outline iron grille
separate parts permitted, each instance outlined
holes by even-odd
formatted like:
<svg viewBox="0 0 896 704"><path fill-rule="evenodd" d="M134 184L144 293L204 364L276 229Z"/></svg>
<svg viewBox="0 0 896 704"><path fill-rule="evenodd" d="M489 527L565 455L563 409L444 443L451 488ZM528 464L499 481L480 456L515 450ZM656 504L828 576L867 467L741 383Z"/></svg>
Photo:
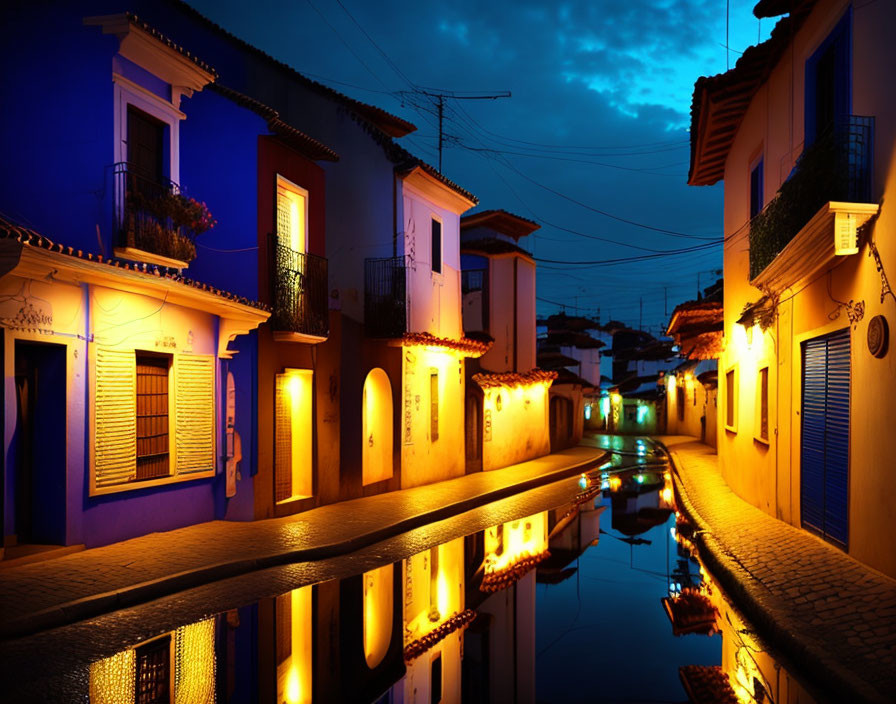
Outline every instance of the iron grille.
<svg viewBox="0 0 896 704"><path fill-rule="evenodd" d="M871 198L871 166L874 117L849 116L823 133L810 145L806 146L793 171L774 198L750 223L750 279L757 277L819 210L828 201L869 202Z"/></svg>
<svg viewBox="0 0 896 704"><path fill-rule="evenodd" d="M184 211L180 204L182 192L179 185L169 180L159 183L145 177L125 162L113 165L113 183L115 203L115 213L119 246L134 248L182 261L190 261L195 258L195 246L192 235L184 221Z"/></svg>
<svg viewBox="0 0 896 704"><path fill-rule="evenodd" d="M406 302L407 280L407 268L404 256L390 258L368 259L365 262L365 330L368 337L400 337L407 331L407 307Z"/></svg>
<svg viewBox="0 0 896 704"><path fill-rule="evenodd" d="M308 253L302 253L284 245L282 238L271 234L274 261L273 292L274 306L272 321L275 330L293 332L318 337L327 337L329 332L328 307L328 263L326 258Z"/></svg>

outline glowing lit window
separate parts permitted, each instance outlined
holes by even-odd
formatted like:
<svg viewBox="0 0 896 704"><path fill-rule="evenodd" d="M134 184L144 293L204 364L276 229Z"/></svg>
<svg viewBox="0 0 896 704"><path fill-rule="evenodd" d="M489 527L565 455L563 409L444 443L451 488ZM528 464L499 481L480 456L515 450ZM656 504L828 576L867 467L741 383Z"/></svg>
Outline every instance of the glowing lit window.
<svg viewBox="0 0 896 704"><path fill-rule="evenodd" d="M312 586L306 586L287 593L276 598L275 603L277 678L277 701L286 704L307 704L312 701L312 619L313 615Z"/></svg>
<svg viewBox="0 0 896 704"><path fill-rule="evenodd" d="M391 385L385 371L377 367L368 374L362 392L362 484L366 485L391 478L393 474L393 409Z"/></svg>
<svg viewBox="0 0 896 704"><path fill-rule="evenodd" d="M276 225L278 237L282 245L302 254L307 251L308 191L278 175L277 182Z"/></svg>
<svg viewBox="0 0 896 704"><path fill-rule="evenodd" d="M275 501L281 502L313 495L313 469L312 448L313 418L313 370L288 369L282 374L276 375L275 403Z"/></svg>
<svg viewBox="0 0 896 704"><path fill-rule="evenodd" d="M364 573L363 578L363 640L365 657L368 667L374 668L381 663L388 650L392 633L393 607L393 564Z"/></svg>

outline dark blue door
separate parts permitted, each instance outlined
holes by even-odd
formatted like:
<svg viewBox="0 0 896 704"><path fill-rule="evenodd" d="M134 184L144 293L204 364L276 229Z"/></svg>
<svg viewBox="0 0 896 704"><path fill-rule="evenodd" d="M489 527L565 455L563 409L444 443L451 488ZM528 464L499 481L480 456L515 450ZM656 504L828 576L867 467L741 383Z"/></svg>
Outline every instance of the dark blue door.
<svg viewBox="0 0 896 704"><path fill-rule="evenodd" d="M845 548L848 543L849 404L850 380L850 338L848 329L802 343L803 376L802 381L801 504L801 517L803 526L821 534L824 538Z"/></svg>

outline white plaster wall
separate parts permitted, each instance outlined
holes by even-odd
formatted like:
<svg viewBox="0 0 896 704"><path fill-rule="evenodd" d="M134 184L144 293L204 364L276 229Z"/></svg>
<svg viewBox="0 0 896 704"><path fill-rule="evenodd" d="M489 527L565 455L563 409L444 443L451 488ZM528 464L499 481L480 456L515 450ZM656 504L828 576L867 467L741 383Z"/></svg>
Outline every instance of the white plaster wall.
<svg viewBox="0 0 896 704"><path fill-rule="evenodd" d="M411 264L408 283L408 330L414 332L427 332L440 337L458 338L462 336L460 272L459 237L459 216L433 202L408 183L402 183L403 205L402 211L405 254L409 256ZM434 218L442 222L442 273L432 272L431 223Z"/></svg>
<svg viewBox="0 0 896 704"><path fill-rule="evenodd" d="M483 413L483 470L495 469L542 456L550 452L548 386L539 384L525 388L517 387L512 389L500 388L484 390ZM499 411L498 397L502 398Z"/></svg>
<svg viewBox="0 0 896 704"><path fill-rule="evenodd" d="M536 319L536 269L535 264L521 257L515 257L517 269L517 359L515 371L524 372L533 369L536 365L535 323Z"/></svg>

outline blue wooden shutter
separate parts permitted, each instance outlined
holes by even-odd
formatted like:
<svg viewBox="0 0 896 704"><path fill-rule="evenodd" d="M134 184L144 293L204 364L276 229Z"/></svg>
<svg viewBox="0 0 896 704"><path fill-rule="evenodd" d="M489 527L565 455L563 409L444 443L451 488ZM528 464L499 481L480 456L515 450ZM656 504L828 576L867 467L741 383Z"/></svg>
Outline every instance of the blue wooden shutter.
<svg viewBox="0 0 896 704"><path fill-rule="evenodd" d="M825 453L825 514L824 533L827 538L846 546L848 534L848 481L849 459L850 344L849 329L827 338L827 387Z"/></svg>
<svg viewBox="0 0 896 704"><path fill-rule="evenodd" d="M801 466L801 513L803 526L813 529L830 541L846 546L848 541L849 408L850 376L850 344L849 329L830 335L803 342L803 380Z"/></svg>
<svg viewBox="0 0 896 704"><path fill-rule="evenodd" d="M802 433L801 452L801 514L803 526L812 528L819 532L824 531L824 473L825 451L826 355L826 341L822 338L806 341L803 345Z"/></svg>

